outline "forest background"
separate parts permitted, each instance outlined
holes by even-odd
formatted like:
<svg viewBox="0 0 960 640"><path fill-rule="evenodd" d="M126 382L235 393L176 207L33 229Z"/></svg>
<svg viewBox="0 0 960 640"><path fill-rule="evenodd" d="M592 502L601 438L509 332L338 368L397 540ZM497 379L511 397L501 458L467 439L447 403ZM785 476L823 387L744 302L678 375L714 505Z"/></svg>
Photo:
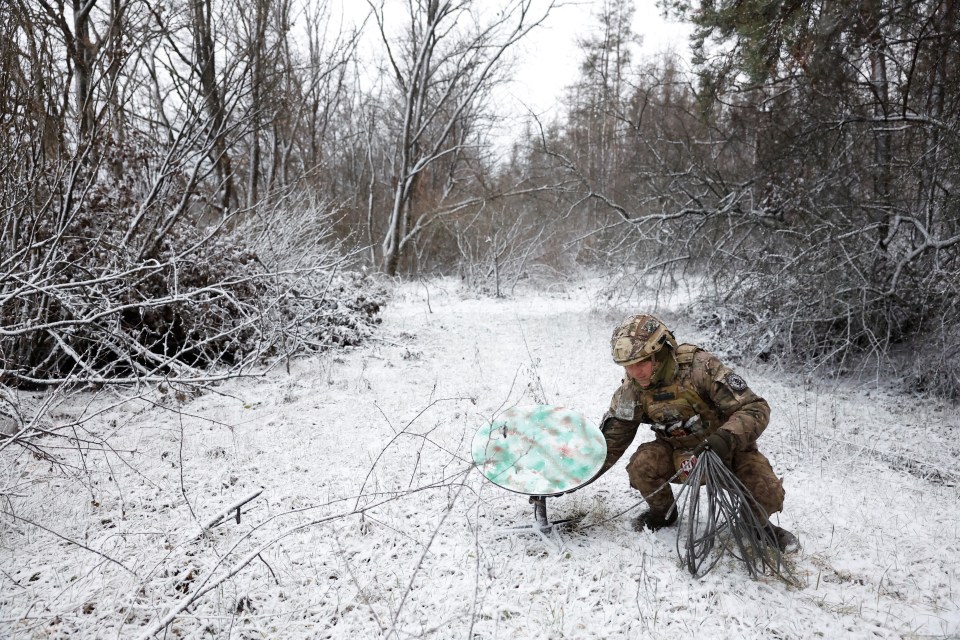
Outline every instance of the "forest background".
<svg viewBox="0 0 960 640"><path fill-rule="evenodd" d="M478 289L504 296L522 278L591 267L630 283L647 274L703 276L702 313L750 358L800 364L827 374L892 370L909 388L955 397L960 393L954 362L960 348L960 222L956 182L960 161L958 10L954 1L831 1L663 2L664 14L692 25L689 57L671 54L636 60L632 0L602 0L579 40L581 66L559 112L544 121L532 113L505 148L496 91L508 78L514 52L557 8L553 0L368 2L365 20L349 28L327 2L200 0L13 0L0 7L0 123L0 383L16 388L82 382L214 379L264 360L352 342L360 328L347 307L373 320L380 302L359 273L409 277L453 273ZM359 42L376 43L376 62L359 56Z"/></svg>

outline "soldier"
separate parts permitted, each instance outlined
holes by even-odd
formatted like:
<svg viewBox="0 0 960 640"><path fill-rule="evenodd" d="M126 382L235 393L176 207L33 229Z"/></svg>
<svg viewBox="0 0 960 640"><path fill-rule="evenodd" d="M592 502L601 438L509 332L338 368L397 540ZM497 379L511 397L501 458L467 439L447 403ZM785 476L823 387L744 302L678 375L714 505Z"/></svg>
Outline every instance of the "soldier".
<svg viewBox="0 0 960 640"><path fill-rule="evenodd" d="M708 448L716 454L750 492L764 512L756 514L763 519L783 509L784 489L766 457L758 451L756 441L767 426L770 415L769 404L749 388L745 380L720 362L718 358L694 345L677 343L672 334L660 320L650 315L636 315L627 318L615 328L611 341L613 359L627 373L600 425L608 447L607 458L598 476L615 464L633 440L640 423L650 424L656 439L640 445L627 465L630 484L645 497L649 508L635 520L635 528L655 530L672 525L678 520L673 493L669 486L654 493L677 472L684 461ZM799 550L799 541L792 533L766 520L766 528L784 552Z"/></svg>

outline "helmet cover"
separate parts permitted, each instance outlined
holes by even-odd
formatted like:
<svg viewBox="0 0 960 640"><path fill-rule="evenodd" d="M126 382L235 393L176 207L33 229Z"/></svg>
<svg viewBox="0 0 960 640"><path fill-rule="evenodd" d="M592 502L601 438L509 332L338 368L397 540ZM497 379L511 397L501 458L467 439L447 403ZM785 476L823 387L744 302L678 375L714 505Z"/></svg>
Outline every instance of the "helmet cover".
<svg viewBox="0 0 960 640"><path fill-rule="evenodd" d="M659 318L649 315L643 314L631 316L622 321L614 330L611 340L612 355L615 362L621 366L628 366L652 357L667 343L675 352L677 344L672 334Z"/></svg>

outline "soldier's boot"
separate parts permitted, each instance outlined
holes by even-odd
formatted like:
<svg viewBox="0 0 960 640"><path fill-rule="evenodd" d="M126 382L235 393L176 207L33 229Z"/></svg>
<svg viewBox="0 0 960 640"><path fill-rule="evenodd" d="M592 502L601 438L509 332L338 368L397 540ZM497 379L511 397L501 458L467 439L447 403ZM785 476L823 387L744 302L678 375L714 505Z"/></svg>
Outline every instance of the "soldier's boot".
<svg viewBox="0 0 960 640"><path fill-rule="evenodd" d="M633 528L637 531L642 531L645 529L652 531L656 531L663 528L673 526L676 522L678 517L678 513L674 504L666 511L655 510L652 508L642 513L633 520Z"/></svg>
<svg viewBox="0 0 960 640"><path fill-rule="evenodd" d="M775 542L782 553L793 553L799 551L801 547L799 540L796 535L787 530L768 522L764 528L767 533Z"/></svg>

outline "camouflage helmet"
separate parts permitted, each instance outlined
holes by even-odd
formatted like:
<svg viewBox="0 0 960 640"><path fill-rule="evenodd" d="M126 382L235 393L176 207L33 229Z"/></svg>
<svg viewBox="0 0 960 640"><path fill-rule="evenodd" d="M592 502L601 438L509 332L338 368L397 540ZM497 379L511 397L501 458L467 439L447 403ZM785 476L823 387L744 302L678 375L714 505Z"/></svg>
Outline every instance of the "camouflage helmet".
<svg viewBox="0 0 960 640"><path fill-rule="evenodd" d="M633 315L623 320L614 330L611 340L612 355L615 362L621 366L628 366L644 360L653 356L666 344L670 346L672 350L676 350L677 344L672 334L660 320L652 315Z"/></svg>

